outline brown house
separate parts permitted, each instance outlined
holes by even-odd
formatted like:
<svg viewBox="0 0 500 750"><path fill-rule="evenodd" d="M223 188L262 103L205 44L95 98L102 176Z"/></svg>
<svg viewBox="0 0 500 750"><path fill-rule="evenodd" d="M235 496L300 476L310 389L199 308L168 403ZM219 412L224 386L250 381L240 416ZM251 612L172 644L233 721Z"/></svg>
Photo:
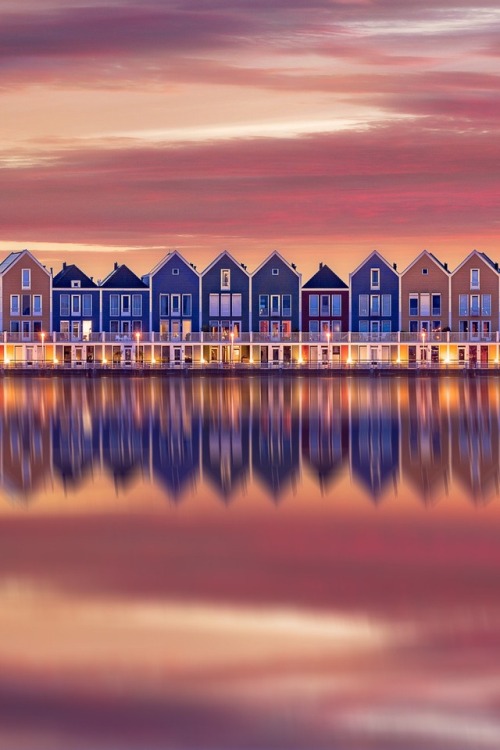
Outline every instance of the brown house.
<svg viewBox="0 0 500 750"><path fill-rule="evenodd" d="M450 326L450 274L447 264L443 264L432 254L425 250L401 273L401 330L416 333L423 333L438 332Z"/></svg>
<svg viewBox="0 0 500 750"><path fill-rule="evenodd" d="M0 330L9 333L12 339L22 342L40 341L42 332L48 334L51 329L51 274L27 249L19 252L12 252L0 265Z"/></svg>
<svg viewBox="0 0 500 750"><path fill-rule="evenodd" d="M468 340L490 340L493 333L499 330L499 288L500 278L498 265L483 253L474 250L469 255L454 271L451 276L451 308L452 330L467 335Z"/></svg>

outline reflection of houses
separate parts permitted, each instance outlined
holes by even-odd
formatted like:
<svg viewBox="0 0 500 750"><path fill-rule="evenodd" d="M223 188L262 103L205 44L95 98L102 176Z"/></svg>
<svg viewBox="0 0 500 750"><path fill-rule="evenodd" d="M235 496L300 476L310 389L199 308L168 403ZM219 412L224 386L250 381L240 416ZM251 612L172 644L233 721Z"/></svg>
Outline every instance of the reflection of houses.
<svg viewBox="0 0 500 750"><path fill-rule="evenodd" d="M176 381L161 385L161 400L156 409L151 412L151 458L153 477L158 484L165 488L173 499L177 501L188 486L193 486L198 476L200 460L200 418L197 405L194 401L193 382Z"/></svg>
<svg viewBox="0 0 500 750"><path fill-rule="evenodd" d="M92 471L94 462L99 453L99 432L88 414L83 414L77 410L70 412L59 412L55 414L52 424L52 439L53 471L59 474L65 486L70 485L75 486L81 483L88 473Z"/></svg>
<svg viewBox="0 0 500 750"><path fill-rule="evenodd" d="M259 381L254 387L252 417L252 465L254 473L272 494L276 498L288 484L298 478L300 471L300 416L294 395L298 389L298 381L291 379L286 380L272 378Z"/></svg>
<svg viewBox="0 0 500 750"><path fill-rule="evenodd" d="M444 401L443 395L451 385L439 379L422 380L414 378L408 380L405 390L407 397L407 401L401 411L401 465L403 479L415 487L424 502L431 501L441 493L448 493L450 456L449 443L450 436L447 405Z"/></svg>
<svg viewBox="0 0 500 750"><path fill-rule="evenodd" d="M346 406L348 402L348 381L342 378L332 380L308 380L302 386L302 457L311 469L320 486L324 489L338 477L349 454L349 418Z"/></svg>
<svg viewBox="0 0 500 750"><path fill-rule="evenodd" d="M457 381L458 396L451 412L452 461L453 478L464 486L470 498L474 500L485 500L490 496L499 492L499 414L498 403L491 409L492 394L490 393L491 381L479 379L467 382L462 380Z"/></svg>
<svg viewBox="0 0 500 750"><path fill-rule="evenodd" d="M224 499L229 499L236 489L242 485L247 477L249 465L249 393L250 381L246 379L228 381L220 380L205 381L203 396L202 425L202 456L204 476L210 479Z"/></svg>
<svg viewBox="0 0 500 750"><path fill-rule="evenodd" d="M397 398L397 384L390 380L380 379L351 381L350 441L351 455L351 469L353 477L369 491L374 500L378 500L390 481L397 482L399 463L399 412Z"/></svg>

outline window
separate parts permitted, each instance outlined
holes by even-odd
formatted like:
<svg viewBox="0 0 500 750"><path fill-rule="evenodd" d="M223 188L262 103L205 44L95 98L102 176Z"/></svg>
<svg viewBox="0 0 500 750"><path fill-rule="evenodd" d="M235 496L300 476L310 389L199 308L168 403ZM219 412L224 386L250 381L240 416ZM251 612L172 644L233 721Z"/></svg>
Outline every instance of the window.
<svg viewBox="0 0 500 750"><path fill-rule="evenodd" d="M392 298L390 294L382 294L382 316L390 317L392 313Z"/></svg>
<svg viewBox="0 0 500 750"><path fill-rule="evenodd" d="M371 321L370 324L370 332L375 333L379 333L380 331L380 322L378 321Z"/></svg>
<svg viewBox="0 0 500 750"><path fill-rule="evenodd" d="M219 316L219 294L209 294L209 315L215 317Z"/></svg>
<svg viewBox="0 0 500 750"><path fill-rule="evenodd" d="M132 294L132 315L137 317L142 315L142 294Z"/></svg>
<svg viewBox="0 0 500 750"><path fill-rule="evenodd" d="M471 269L470 274L470 288L473 289L479 289L480 287L480 273L479 269Z"/></svg>
<svg viewBox="0 0 500 750"><path fill-rule="evenodd" d="M74 288L80 288L81 286L81 281L79 280L71 280L71 287Z"/></svg>
<svg viewBox="0 0 500 750"><path fill-rule="evenodd" d="M319 297L316 293L309 296L309 316L319 316Z"/></svg>
<svg viewBox="0 0 500 750"><path fill-rule="evenodd" d="M263 334L268 334L269 332L269 321L265 320L266 321L260 321L259 324L259 332Z"/></svg>
<svg viewBox="0 0 500 750"><path fill-rule="evenodd" d="M275 316L280 314L280 296L278 295L271 295L271 316Z"/></svg>
<svg viewBox="0 0 500 750"><path fill-rule="evenodd" d="M409 295L409 316L418 316L419 312L419 298L418 294L413 293Z"/></svg>
<svg viewBox="0 0 500 750"><path fill-rule="evenodd" d="M432 330L436 332L441 330L441 321L439 320L433 320L432 323Z"/></svg>
<svg viewBox="0 0 500 750"><path fill-rule="evenodd" d="M68 335L70 330L69 325L69 321L60 321L60 333L62 333Z"/></svg>
<svg viewBox="0 0 500 750"><path fill-rule="evenodd" d="M133 334L142 333L142 321L140 320L133 320L132 323L132 330Z"/></svg>
<svg viewBox="0 0 500 750"><path fill-rule="evenodd" d="M117 320L111 320L110 323L110 333L118 333L119 331L119 321Z"/></svg>
<svg viewBox="0 0 500 750"><path fill-rule="evenodd" d="M222 269L221 272L221 289L225 290L229 290L230 288L230 270L228 269Z"/></svg>
<svg viewBox="0 0 500 750"><path fill-rule="evenodd" d="M160 316L165 317L169 315L169 295L167 294L160 294Z"/></svg>
<svg viewBox="0 0 500 750"><path fill-rule="evenodd" d="M430 293L422 293L420 296L420 316L430 316Z"/></svg>
<svg viewBox="0 0 500 750"><path fill-rule="evenodd" d="M232 294L232 317L241 317L242 313L242 296L240 293Z"/></svg>
<svg viewBox="0 0 500 750"><path fill-rule="evenodd" d="M285 337L289 338L291 333L291 321L282 321L282 335Z"/></svg>
<svg viewBox="0 0 500 750"><path fill-rule="evenodd" d="M11 321L10 326L10 332L12 333L19 334L20 332L20 322L18 321Z"/></svg>
<svg viewBox="0 0 500 750"><path fill-rule="evenodd" d="M429 333L430 329L429 321L422 321L421 324L421 331L425 333Z"/></svg>
<svg viewBox="0 0 500 750"><path fill-rule="evenodd" d="M481 315L491 315L491 294L483 294L481 300L482 298L481 307Z"/></svg>
<svg viewBox="0 0 500 750"><path fill-rule="evenodd" d="M463 316L467 316L468 314L468 295L464 294L460 294L459 297L459 315Z"/></svg>
<svg viewBox="0 0 500 750"><path fill-rule="evenodd" d="M71 295L71 314L74 315L80 315L81 313L81 300L80 295Z"/></svg>
<svg viewBox="0 0 500 750"><path fill-rule="evenodd" d="M111 294L110 297L110 315L111 317L120 315L119 314L119 295L117 294Z"/></svg>
<svg viewBox="0 0 500 750"><path fill-rule="evenodd" d="M283 317L291 317L292 313L292 298L290 294L283 294L282 297L282 313Z"/></svg>
<svg viewBox="0 0 500 750"><path fill-rule="evenodd" d="M72 324L72 335L75 339L80 337L80 322L78 321L73 321Z"/></svg>
<svg viewBox="0 0 500 750"><path fill-rule="evenodd" d="M428 268L422 268L422 275L428 275Z"/></svg>
<svg viewBox="0 0 500 750"><path fill-rule="evenodd" d="M382 320L381 325L381 329L383 333L390 333L391 331L391 321L389 320Z"/></svg>
<svg viewBox="0 0 500 750"><path fill-rule="evenodd" d="M179 275L179 268L173 268L172 271L172 275Z"/></svg>
<svg viewBox="0 0 500 750"><path fill-rule="evenodd" d="M411 321L410 322L409 329L410 333L418 333L418 321L414 320L413 320Z"/></svg>
<svg viewBox="0 0 500 750"><path fill-rule="evenodd" d="M231 294L220 294L220 315L230 317L231 315Z"/></svg>
<svg viewBox="0 0 500 750"><path fill-rule="evenodd" d="M19 295L11 295L10 298L10 311L11 315L19 315L20 311L20 299Z"/></svg>
<svg viewBox="0 0 500 750"><path fill-rule="evenodd" d="M320 297L320 315L323 316L329 316L330 314L330 295L325 294L324 296L323 293Z"/></svg>
<svg viewBox="0 0 500 750"><path fill-rule="evenodd" d="M310 320L309 323L309 332L312 333L319 333L319 320Z"/></svg>
<svg viewBox="0 0 500 750"><path fill-rule="evenodd" d="M441 294L432 294L431 300L432 304L432 316L440 316L441 314Z"/></svg>
<svg viewBox="0 0 500 750"><path fill-rule="evenodd" d="M126 294L121 296L121 311L122 315L130 315L131 308L130 303L130 295Z"/></svg>
<svg viewBox="0 0 500 750"><path fill-rule="evenodd" d="M332 295L331 303L332 307L331 308L331 312L332 316L340 317L342 313L342 298L340 294Z"/></svg>
<svg viewBox="0 0 500 750"><path fill-rule="evenodd" d="M380 296L378 295L371 295L370 298L370 314L373 315L380 315Z"/></svg>
<svg viewBox="0 0 500 750"><path fill-rule="evenodd" d="M42 313L42 296L38 294L34 295L33 296L33 315L41 315Z"/></svg>
<svg viewBox="0 0 500 750"><path fill-rule="evenodd" d="M482 331L483 335L489 335L491 331L491 328L490 321L483 321L481 325L482 325Z"/></svg>
<svg viewBox="0 0 500 750"><path fill-rule="evenodd" d="M82 294L82 315L89 317L92 315L92 294Z"/></svg>
<svg viewBox="0 0 500 750"><path fill-rule="evenodd" d="M470 298L470 315L478 316L480 307L479 302L480 296L478 295L471 295Z"/></svg>
<svg viewBox="0 0 500 750"><path fill-rule="evenodd" d="M28 316L31 315L31 299L30 295L24 295L23 293L22 298L22 315Z"/></svg>
<svg viewBox="0 0 500 750"><path fill-rule="evenodd" d="M22 289L30 289L31 287L31 270L29 269L22 269Z"/></svg>
<svg viewBox="0 0 500 750"><path fill-rule="evenodd" d="M279 268L273 268L272 271L272 275L275 276L279 275Z"/></svg>
<svg viewBox="0 0 500 750"><path fill-rule="evenodd" d="M192 294L182 294L182 315L189 318L192 314Z"/></svg>
<svg viewBox="0 0 500 750"><path fill-rule="evenodd" d="M469 329L469 324L467 320L460 320L459 323L459 332L462 333L468 333Z"/></svg>
<svg viewBox="0 0 500 750"><path fill-rule="evenodd" d="M375 290L380 288L380 270L377 268L372 268L370 271L370 285L372 290Z"/></svg>
<svg viewBox="0 0 500 750"><path fill-rule="evenodd" d="M171 297L171 315L174 316L180 316L180 310L181 298L180 294L172 294Z"/></svg>
<svg viewBox="0 0 500 750"><path fill-rule="evenodd" d="M360 294L359 297L359 316L368 316L368 303L369 295L365 294Z"/></svg>
<svg viewBox="0 0 500 750"><path fill-rule="evenodd" d="M121 330L123 334L129 335L131 332L131 324L129 320L125 321L121 321Z"/></svg>
<svg viewBox="0 0 500 750"><path fill-rule="evenodd" d="M367 320L363 320L359 322L359 332L362 333L368 333L369 329L368 321Z"/></svg>
<svg viewBox="0 0 500 750"><path fill-rule="evenodd" d="M259 297L259 317L267 317L269 314L269 296L262 293Z"/></svg>

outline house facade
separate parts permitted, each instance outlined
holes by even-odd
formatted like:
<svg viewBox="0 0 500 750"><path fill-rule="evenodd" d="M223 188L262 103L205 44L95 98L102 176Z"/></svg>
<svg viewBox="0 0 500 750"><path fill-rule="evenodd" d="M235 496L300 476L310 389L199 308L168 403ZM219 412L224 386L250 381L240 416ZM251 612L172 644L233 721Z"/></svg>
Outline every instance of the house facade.
<svg viewBox="0 0 500 750"><path fill-rule="evenodd" d="M52 329L52 278L50 272L27 250L11 253L0 265L0 284L1 312L0 329L8 334L11 341L28 342L42 342Z"/></svg>
<svg viewBox="0 0 500 750"><path fill-rule="evenodd" d="M302 286L302 331L315 335L323 340L327 340L332 333L338 333L348 330L349 320L349 290L347 284L338 277L326 264L320 263L319 270Z"/></svg>
<svg viewBox="0 0 500 750"><path fill-rule="evenodd" d="M159 333L162 340L189 340L190 334L200 332L200 275L192 264L188 263L178 251L173 251L166 256L147 276L143 277L143 282L149 284L151 297L150 330Z"/></svg>
<svg viewBox="0 0 500 750"><path fill-rule="evenodd" d="M443 264L432 254L425 250L401 273L401 331L413 333L419 333L426 337L431 333L435 334L450 328L450 274L447 264Z"/></svg>
<svg viewBox="0 0 500 750"><path fill-rule="evenodd" d="M142 338L142 334L149 331L149 301L150 297L148 285L143 281L125 265L119 265L115 262L113 271L101 282L100 287L101 300L100 304L101 312L100 331L110 334L110 339L121 340L136 340L137 337Z"/></svg>
<svg viewBox="0 0 500 750"><path fill-rule="evenodd" d="M374 251L355 271L350 274L350 282L351 300L350 331L364 333L390 333L399 331L399 299L400 279L396 265L390 265L387 261L378 251Z"/></svg>
<svg viewBox="0 0 500 750"><path fill-rule="evenodd" d="M203 272L201 276L201 294L202 326L203 330L224 341L240 340L242 332L250 332L250 276L245 267L237 262L228 252L224 250Z"/></svg>
<svg viewBox="0 0 500 750"><path fill-rule="evenodd" d="M275 250L253 273L251 279L251 309L252 331L261 334L264 340L268 339L291 338L291 333L300 329L301 276L293 265L290 264Z"/></svg>
<svg viewBox="0 0 500 750"><path fill-rule="evenodd" d="M463 334L463 338L473 341L492 341L492 334L499 330L499 272L498 263L494 263L485 253L474 250L467 257L454 271L451 275L451 324L452 330Z"/></svg>
<svg viewBox="0 0 500 750"><path fill-rule="evenodd" d="M100 293L96 283L74 264L63 263L63 267L53 278L52 287L53 330L60 335L58 340L75 341L91 341L92 334L100 331Z"/></svg>

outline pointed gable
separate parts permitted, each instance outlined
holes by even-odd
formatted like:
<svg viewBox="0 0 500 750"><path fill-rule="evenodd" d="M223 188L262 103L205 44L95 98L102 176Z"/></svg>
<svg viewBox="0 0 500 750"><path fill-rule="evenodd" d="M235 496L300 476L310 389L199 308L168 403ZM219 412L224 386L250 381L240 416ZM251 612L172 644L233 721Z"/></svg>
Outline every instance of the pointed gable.
<svg viewBox="0 0 500 750"><path fill-rule="evenodd" d="M73 281L80 281L80 288L96 288L97 284L78 267L74 264L68 265L64 262L63 267L53 279L53 288L71 288Z"/></svg>
<svg viewBox="0 0 500 750"><path fill-rule="evenodd" d="M124 264L121 265L115 264L115 267L111 273L101 282L100 287L105 288L132 289L144 289L148 286L133 272Z"/></svg>
<svg viewBox="0 0 500 750"><path fill-rule="evenodd" d="M325 264L321 263L319 269L303 286L304 289L348 289L347 284Z"/></svg>

